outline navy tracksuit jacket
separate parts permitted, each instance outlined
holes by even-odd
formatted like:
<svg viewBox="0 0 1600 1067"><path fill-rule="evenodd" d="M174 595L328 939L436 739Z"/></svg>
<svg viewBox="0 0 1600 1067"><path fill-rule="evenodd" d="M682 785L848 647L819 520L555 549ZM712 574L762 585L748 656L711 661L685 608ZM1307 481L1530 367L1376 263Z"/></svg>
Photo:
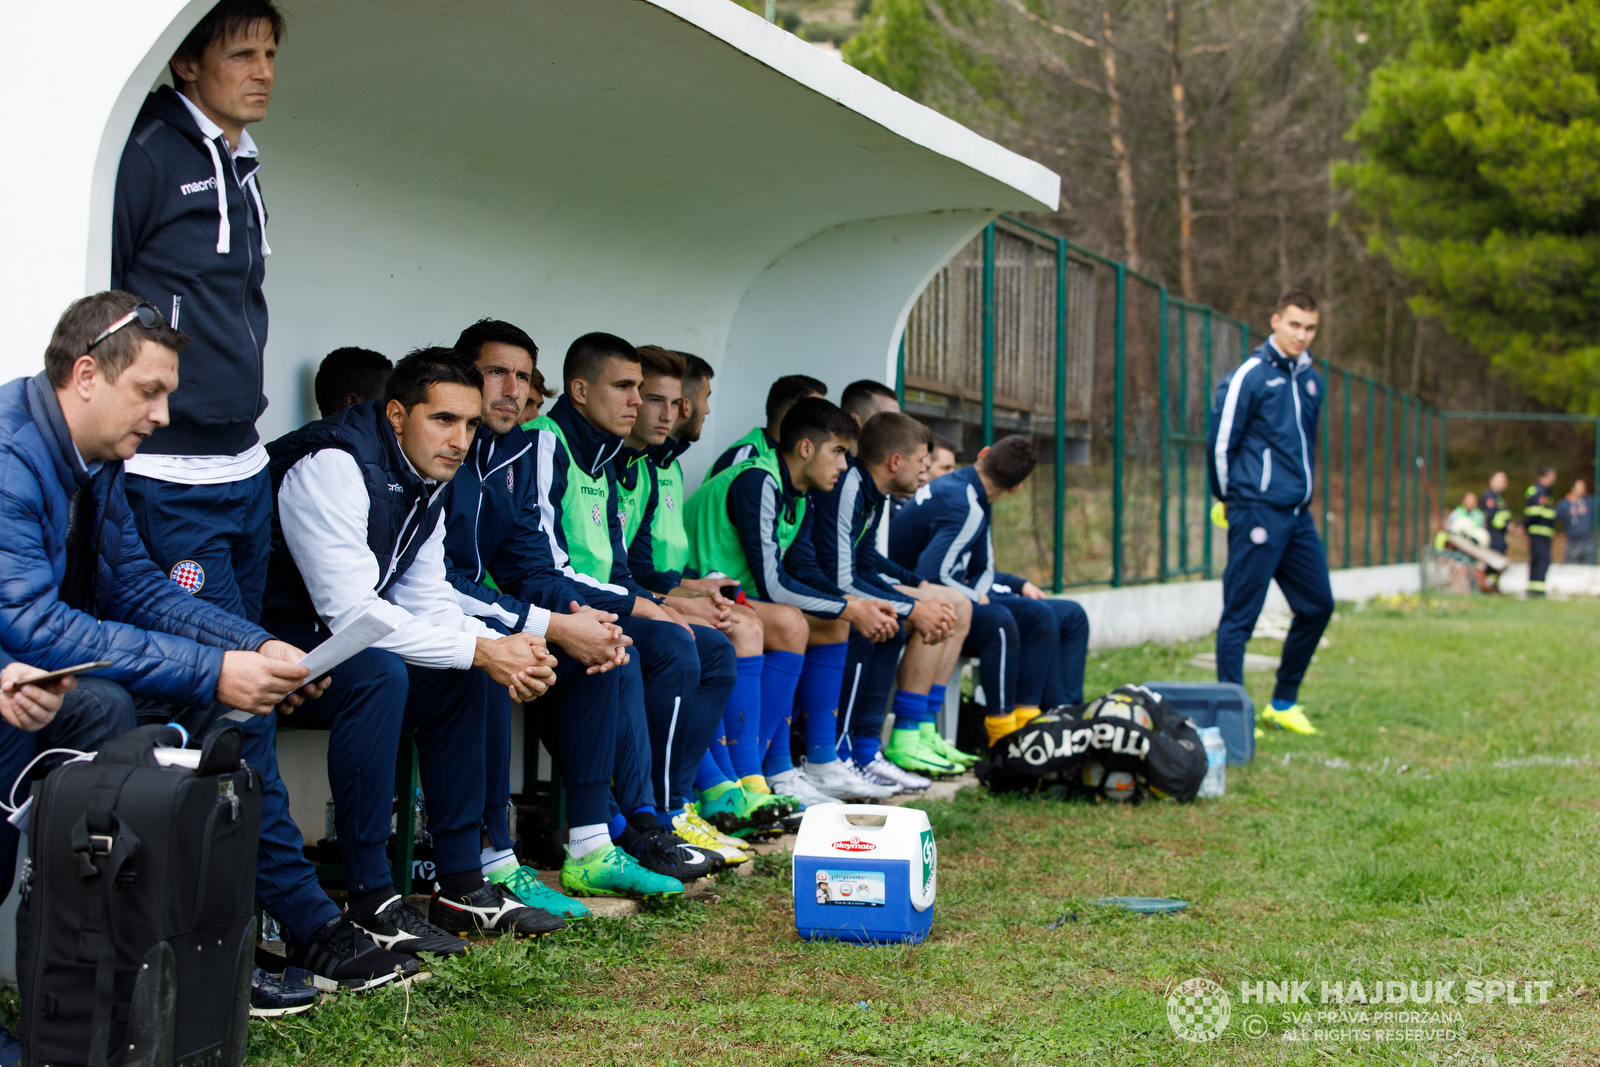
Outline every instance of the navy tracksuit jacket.
<svg viewBox="0 0 1600 1067"><path fill-rule="evenodd" d="M890 559L925 579L958 589L974 601L973 622L962 653L978 657L988 713L1004 715L1017 705L1045 707L1080 703L1089 632L1087 617L1076 602L1057 598L1034 600L1019 595L1026 579L995 570L991 528L991 506L976 467L966 467L934 480L920 489L890 522Z"/></svg>
<svg viewBox="0 0 1600 1067"><path fill-rule="evenodd" d="M169 400L171 421L141 445L143 455L235 456L259 445L255 422L266 407L263 354L269 327L263 288L267 217L255 157L234 158L221 136L208 141L185 102L172 88L163 87L146 98L121 157L114 195L111 286L134 293L154 305L192 340L181 356L180 384ZM182 484L129 474L125 490L152 560L199 597L251 620L259 618L268 562L271 496L265 471L250 477L217 484Z"/></svg>
<svg viewBox="0 0 1600 1067"><path fill-rule="evenodd" d="M1273 699L1296 701L1298 688L1334 607L1324 549L1315 527L1310 507L1314 486L1314 449L1324 386L1308 352L1291 362L1269 339L1219 385L1208 434L1208 470L1212 493L1225 502L1228 525L1228 559L1223 578L1224 606L1216 638L1218 681L1243 684L1243 653L1264 603L1270 582L1275 578L1294 612L1294 620L1284 646Z"/></svg>

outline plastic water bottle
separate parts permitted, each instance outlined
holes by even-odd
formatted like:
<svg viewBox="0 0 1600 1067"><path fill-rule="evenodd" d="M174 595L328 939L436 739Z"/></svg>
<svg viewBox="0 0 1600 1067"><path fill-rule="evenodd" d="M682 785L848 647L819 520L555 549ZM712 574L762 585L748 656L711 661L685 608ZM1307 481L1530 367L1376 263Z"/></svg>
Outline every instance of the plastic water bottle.
<svg viewBox="0 0 1600 1067"><path fill-rule="evenodd" d="M1227 752L1220 727L1203 727L1198 732L1206 752L1208 768L1198 793L1199 797L1213 798L1225 795L1226 762Z"/></svg>
<svg viewBox="0 0 1600 1067"><path fill-rule="evenodd" d="M335 807L334 801L330 797L325 807L325 841L331 844L337 842Z"/></svg>

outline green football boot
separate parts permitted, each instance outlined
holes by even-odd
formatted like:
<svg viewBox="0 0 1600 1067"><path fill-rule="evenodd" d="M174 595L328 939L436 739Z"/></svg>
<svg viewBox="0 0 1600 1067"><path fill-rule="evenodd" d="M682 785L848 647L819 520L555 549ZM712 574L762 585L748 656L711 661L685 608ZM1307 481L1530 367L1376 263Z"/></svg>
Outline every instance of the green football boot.
<svg viewBox="0 0 1600 1067"><path fill-rule="evenodd" d="M980 757L961 751L942 736L931 722L919 723L918 731L923 741L925 751L930 751L947 762L966 768L973 766L978 762Z"/></svg>
<svg viewBox="0 0 1600 1067"><path fill-rule="evenodd" d="M569 921L589 918L592 914L589 908L580 901L564 895L545 884L530 867L509 863L485 875L487 880L505 886L521 903L561 916Z"/></svg>
<svg viewBox="0 0 1600 1067"><path fill-rule="evenodd" d="M561 884L568 892L583 896L623 896L656 897L679 896L684 892L683 883L677 879L651 872L613 843L608 843L579 858L573 857L568 850L561 872Z"/></svg>
<svg viewBox="0 0 1600 1067"><path fill-rule="evenodd" d="M1305 735L1314 735L1320 733L1304 714L1304 705L1297 703L1287 709L1281 710L1274 709L1270 705L1262 710L1261 717L1267 724L1290 732Z"/></svg>
<svg viewBox="0 0 1600 1067"><path fill-rule="evenodd" d="M790 798L747 790L737 783L724 782L700 793L697 807L700 817L725 833L736 834L741 830L769 825L795 809L787 802Z"/></svg>
<svg viewBox="0 0 1600 1067"><path fill-rule="evenodd" d="M893 729L889 741L881 753L891 762L903 769L926 775L945 775L959 773L965 765L956 765L928 749L924 742L919 729Z"/></svg>

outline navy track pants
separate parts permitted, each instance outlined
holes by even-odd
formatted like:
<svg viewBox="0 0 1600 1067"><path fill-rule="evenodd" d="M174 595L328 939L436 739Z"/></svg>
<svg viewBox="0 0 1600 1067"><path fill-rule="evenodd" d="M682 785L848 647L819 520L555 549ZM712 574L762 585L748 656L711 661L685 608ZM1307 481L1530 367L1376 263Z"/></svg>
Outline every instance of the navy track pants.
<svg viewBox="0 0 1600 1067"><path fill-rule="evenodd" d="M369 647L333 669L330 689L319 699L307 701L282 720L299 728L329 730L328 771L347 888L353 892L370 891L393 885L386 852L400 740L403 728L413 728L437 872L446 876L480 869L479 838L485 804L485 715L491 681L483 671L438 669L410 666L393 653ZM308 649L328 636L285 625L277 628L280 638ZM410 809L410 798L402 798L402 818Z"/></svg>
<svg viewBox="0 0 1600 1067"><path fill-rule="evenodd" d="M839 727L841 758L851 753L853 737L880 737L889 701L894 688L896 668L909 638L903 622L894 638L875 644L852 628L849 636L844 677L839 702Z"/></svg>
<svg viewBox="0 0 1600 1067"><path fill-rule="evenodd" d="M979 658L979 679L985 694L985 714L1000 715L1010 713L1018 702L1017 692L1021 651L1018 624L1008 607L992 602L988 604L974 604L972 623L962 648L962 655Z"/></svg>
<svg viewBox="0 0 1600 1067"><path fill-rule="evenodd" d="M1223 577L1224 604L1216 641L1218 682L1243 684L1244 650L1261 612L1271 581L1276 579L1295 616L1283 648L1273 700L1297 701L1299 686L1335 607L1325 554L1309 509L1282 509L1265 505L1232 503L1227 504L1228 532L1228 561Z"/></svg>

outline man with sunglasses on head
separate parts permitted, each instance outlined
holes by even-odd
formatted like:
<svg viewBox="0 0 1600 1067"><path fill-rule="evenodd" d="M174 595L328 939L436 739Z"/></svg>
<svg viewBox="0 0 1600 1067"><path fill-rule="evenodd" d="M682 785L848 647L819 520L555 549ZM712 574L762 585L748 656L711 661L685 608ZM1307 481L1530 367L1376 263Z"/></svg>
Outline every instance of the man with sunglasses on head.
<svg viewBox="0 0 1600 1067"><path fill-rule="evenodd" d="M252 622L259 618L270 546L271 497L265 449L254 426L267 404L263 388L268 319L263 287L265 258L270 253L256 147L245 127L265 118L275 78L275 55L284 30L283 16L270 0L222 0L199 21L168 62L174 88L162 87L146 99L122 154L115 191L112 239L112 285L150 301L170 324L192 338L182 357L182 384L170 398L170 423L155 430L126 465L126 493L140 534L156 564L185 591Z"/></svg>
<svg viewBox="0 0 1600 1067"><path fill-rule="evenodd" d="M257 899L286 929L290 964L311 972L323 988L368 988L417 972L414 956L380 949L341 916L319 885L289 810L271 739L274 708L292 708L327 689L325 679L308 684L300 650L236 615L189 596L152 563L140 541L122 489L124 463L168 417L167 398L179 382L179 354L189 339L165 324L159 311L125 292L101 292L73 303L59 320L45 354L45 373L0 386L0 459L7 489L0 499L0 648L23 663L49 670L106 660L112 665L81 678L62 715L73 715L71 702L92 696L100 717L131 728L136 701L176 706L198 742L208 721L229 708L246 712L244 757L264 778L256 884ZM258 972L252 993L252 1009L276 1014L309 1008L317 989L271 982Z"/></svg>

